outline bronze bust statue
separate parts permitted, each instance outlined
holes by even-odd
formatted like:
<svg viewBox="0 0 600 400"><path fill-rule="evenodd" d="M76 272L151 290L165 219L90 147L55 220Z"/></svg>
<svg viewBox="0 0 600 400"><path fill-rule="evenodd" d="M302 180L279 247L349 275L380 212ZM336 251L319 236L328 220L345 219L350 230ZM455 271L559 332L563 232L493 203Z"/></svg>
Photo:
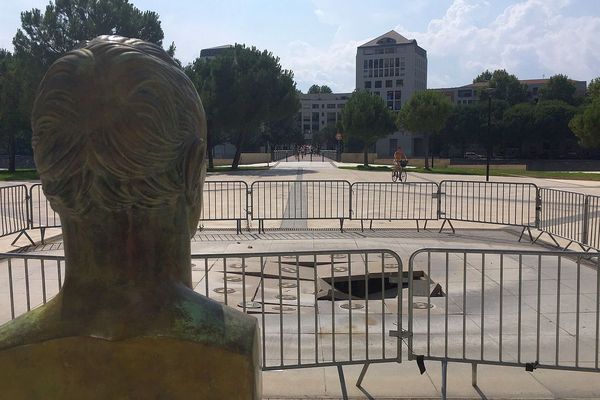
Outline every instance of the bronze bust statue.
<svg viewBox="0 0 600 400"><path fill-rule="evenodd" d="M0 327L0 391L9 399L105 399L120 398L143 399L259 399L261 390L256 319L197 294L191 289L190 237L195 232L201 208L203 179L205 174L206 120L196 89L177 64L159 46L136 39L103 35L64 55L50 67L39 88L32 115L34 157L46 196L61 218L67 267L62 291L48 303Z"/></svg>

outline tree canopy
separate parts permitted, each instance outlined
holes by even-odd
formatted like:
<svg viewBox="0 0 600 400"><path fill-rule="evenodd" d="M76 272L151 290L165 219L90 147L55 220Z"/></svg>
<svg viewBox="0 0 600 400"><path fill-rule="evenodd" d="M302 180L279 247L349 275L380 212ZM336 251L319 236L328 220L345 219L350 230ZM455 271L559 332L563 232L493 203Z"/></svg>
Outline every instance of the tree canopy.
<svg viewBox="0 0 600 400"><path fill-rule="evenodd" d="M21 13L21 27L17 32L13 40L16 55L21 56L25 55L38 62L46 68L64 53L72 49L85 40L89 40L99 35L112 34L136 38L162 45L162 40L164 36L158 14L151 11L141 11L127 0L55 0L47 5L44 12L36 8Z"/></svg>
<svg viewBox="0 0 600 400"><path fill-rule="evenodd" d="M567 76L562 74L551 76L547 83L541 88L541 98L544 100L559 100L573 105L575 101L574 96L576 89L575 85L571 82Z"/></svg>
<svg viewBox="0 0 600 400"><path fill-rule="evenodd" d="M424 135L425 155L425 167L429 169L428 157L429 139L429 135L438 133L445 126L446 122L452 111L452 105L446 96L438 92L430 90L425 90L414 94L408 102L403 106L398 115L398 124L405 129L414 132L422 133Z"/></svg>
<svg viewBox="0 0 600 400"><path fill-rule="evenodd" d="M317 94L321 93L328 94L332 93L332 91L330 87L326 85L319 86L319 85L314 84L308 89L308 94Z"/></svg>
<svg viewBox="0 0 600 400"><path fill-rule="evenodd" d="M592 80L588 87L588 93L586 98L578 113L570 120L569 127L578 138L582 146L592 148L600 148L600 77Z"/></svg>
<svg viewBox="0 0 600 400"><path fill-rule="evenodd" d="M362 90L357 90L351 95L342 112L342 117L344 132L349 139L354 139L359 141L363 144L364 161L364 165L368 167L368 153L369 147L375 143L377 139L385 137L393 133L396 129L393 114L387 107L383 99L378 96Z"/></svg>
<svg viewBox="0 0 600 400"><path fill-rule="evenodd" d="M207 121L210 128L209 136L219 132L226 132L236 149L232 168L238 168L242 148L250 135L257 135L260 127L266 128L274 122L289 118L297 113L300 106L292 71L282 69L278 58L266 50L261 51L253 47L237 44L232 48L227 50L212 60L198 58L186 70L202 97L207 115Z"/></svg>

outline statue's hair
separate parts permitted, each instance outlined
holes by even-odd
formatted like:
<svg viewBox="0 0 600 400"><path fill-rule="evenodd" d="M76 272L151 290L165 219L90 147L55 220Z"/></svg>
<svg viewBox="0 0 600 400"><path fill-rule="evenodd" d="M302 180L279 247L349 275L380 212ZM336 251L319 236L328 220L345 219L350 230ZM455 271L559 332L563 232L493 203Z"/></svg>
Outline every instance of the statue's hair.
<svg viewBox="0 0 600 400"><path fill-rule="evenodd" d="M206 121L201 102L192 83L167 53L158 46L141 40L114 36L100 36L57 60L49 69L40 85L33 109L32 117L34 157L46 196L57 211L82 215L91 209L120 210L134 207L153 208L174 204L183 193L190 205L200 201L205 149Z"/></svg>

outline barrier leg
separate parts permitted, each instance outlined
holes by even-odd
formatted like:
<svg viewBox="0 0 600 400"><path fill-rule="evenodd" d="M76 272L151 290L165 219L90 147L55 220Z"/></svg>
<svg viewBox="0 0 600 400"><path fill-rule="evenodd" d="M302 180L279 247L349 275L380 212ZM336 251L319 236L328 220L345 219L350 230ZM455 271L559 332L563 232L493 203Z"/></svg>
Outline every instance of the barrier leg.
<svg viewBox="0 0 600 400"><path fill-rule="evenodd" d="M415 220L417 229L417 232L420 232L419 221L420 220Z"/></svg>
<svg viewBox="0 0 600 400"><path fill-rule="evenodd" d="M442 372L441 395L441 400L446 400L447 398L447 366L448 362L444 359L442 362L441 360Z"/></svg>
<svg viewBox="0 0 600 400"><path fill-rule="evenodd" d="M370 220L370 225L369 229L372 230L373 230L372 226L373 224L373 220Z"/></svg>
<svg viewBox="0 0 600 400"><path fill-rule="evenodd" d="M426 230L427 230L428 219L427 221L426 219L424 225L423 229Z"/></svg>
<svg viewBox="0 0 600 400"><path fill-rule="evenodd" d="M31 245L35 245L35 243L25 230L22 230L18 235L13 241L11 244L11 246L15 244L21 236L24 236L30 241Z"/></svg>
<svg viewBox="0 0 600 400"><path fill-rule="evenodd" d="M343 369L341 365L338 365L337 367L340 384L341 387L342 397L344 400L348 400L347 390L345 380Z"/></svg>
<svg viewBox="0 0 600 400"><path fill-rule="evenodd" d="M472 367L472 385L476 392L477 392L481 399L486 400L487 400L487 398L480 388L479 388L477 380L478 376L477 371L477 364L473 362Z"/></svg>
<svg viewBox="0 0 600 400"><path fill-rule="evenodd" d="M342 217L340 220L340 232L343 232L343 226L344 220Z"/></svg>
<svg viewBox="0 0 600 400"><path fill-rule="evenodd" d="M446 219L445 219L442 224L442 225L439 230L438 233L440 233L444 230L443 229L447 222L451 229L453 234L455 234L455 229L452 224L450 220Z"/></svg>
<svg viewBox="0 0 600 400"><path fill-rule="evenodd" d="M44 244L45 244L45 232L46 228L41 228L41 243Z"/></svg>
<svg viewBox="0 0 600 400"><path fill-rule="evenodd" d="M369 400L374 400L374 399L362 386L362 382L370 364L371 363L365 363L362 369L358 379L356 383L356 386Z"/></svg>

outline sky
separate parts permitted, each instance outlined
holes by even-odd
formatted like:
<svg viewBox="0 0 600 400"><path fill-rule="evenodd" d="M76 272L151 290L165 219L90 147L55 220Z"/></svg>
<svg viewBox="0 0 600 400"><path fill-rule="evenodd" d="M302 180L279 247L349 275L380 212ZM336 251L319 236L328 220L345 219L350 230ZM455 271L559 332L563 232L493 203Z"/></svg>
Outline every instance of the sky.
<svg viewBox="0 0 600 400"><path fill-rule="evenodd" d="M547 78L558 73L567 74L571 79L588 81L600 75L600 0L340 0L130 0L138 9L155 11L159 14L165 36L163 44L166 48L173 41L177 47L176 57L186 64L198 57L201 49L226 44L242 43L271 51L280 61L284 68L292 70L299 89L305 91L313 84L328 85L336 92L351 92L355 87L355 67L356 47L393 29L409 39L415 39L428 53L428 88L434 88L466 85L483 70L505 69L521 79ZM20 24L20 12L34 8L44 9L49 0L0 0L0 48L12 49L12 38Z"/></svg>

